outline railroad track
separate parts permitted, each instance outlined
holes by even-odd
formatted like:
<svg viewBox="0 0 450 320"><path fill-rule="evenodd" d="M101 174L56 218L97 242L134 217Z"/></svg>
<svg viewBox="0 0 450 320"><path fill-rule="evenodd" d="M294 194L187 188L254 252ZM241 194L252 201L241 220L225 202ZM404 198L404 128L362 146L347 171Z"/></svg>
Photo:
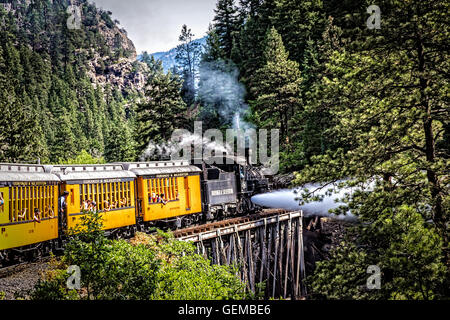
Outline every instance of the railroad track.
<svg viewBox="0 0 450 320"><path fill-rule="evenodd" d="M34 261L27 261L14 264L1 268L0 269L0 279L8 277L13 274L21 271L27 267L28 267L35 264L49 261L50 257L46 256L38 259Z"/></svg>
<svg viewBox="0 0 450 320"><path fill-rule="evenodd" d="M288 210L280 209L265 209L260 212L251 215L223 220L213 222L205 224L190 227L173 231L175 238L179 238L204 232L211 231L229 226L235 224L239 224L256 220L286 213L288 212Z"/></svg>

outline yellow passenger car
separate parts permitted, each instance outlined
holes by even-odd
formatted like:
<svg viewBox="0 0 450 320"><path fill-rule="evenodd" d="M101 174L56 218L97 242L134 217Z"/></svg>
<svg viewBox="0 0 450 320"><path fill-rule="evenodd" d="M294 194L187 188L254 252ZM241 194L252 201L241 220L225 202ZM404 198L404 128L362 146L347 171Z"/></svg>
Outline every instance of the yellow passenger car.
<svg viewBox="0 0 450 320"><path fill-rule="evenodd" d="M39 165L5 164L0 164L0 251L13 248L17 248L35 244L59 238L58 237L58 177L50 173L51 167Z"/></svg>
<svg viewBox="0 0 450 320"><path fill-rule="evenodd" d="M65 191L70 192L66 200L67 208L64 219L65 227L69 230L75 228L86 211L97 210L101 212L103 227L104 230L120 228L135 225L136 221L135 196L135 175L131 172L123 170L122 165L112 164L107 164L103 165L62 165L54 166L52 172L60 178L61 182L61 194Z"/></svg>
<svg viewBox="0 0 450 320"><path fill-rule="evenodd" d="M138 200L140 203L140 214L144 222L172 219L176 217L188 215L198 214L202 212L202 205L200 185L200 176L201 170L185 161L160 161L157 162L123 163L124 169L134 173L137 177Z"/></svg>

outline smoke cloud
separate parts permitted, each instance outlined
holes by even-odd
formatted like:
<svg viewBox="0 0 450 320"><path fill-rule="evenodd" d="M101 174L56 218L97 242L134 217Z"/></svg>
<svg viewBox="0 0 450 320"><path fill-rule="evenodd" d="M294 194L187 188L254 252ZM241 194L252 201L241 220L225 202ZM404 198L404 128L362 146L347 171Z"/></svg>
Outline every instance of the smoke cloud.
<svg viewBox="0 0 450 320"><path fill-rule="evenodd" d="M208 139L197 134L187 132L182 135L178 141L171 141L159 143L150 142L147 148L141 156L139 161L147 161L156 159L167 158L171 158L181 150L192 146L196 144L201 144L205 152L211 153L211 151L220 152L228 154L232 154L232 149L229 145L224 142L220 142L212 141Z"/></svg>
<svg viewBox="0 0 450 320"><path fill-rule="evenodd" d="M249 108L245 101L246 90L244 85L238 81L239 71L235 65L220 60L212 62L203 62L200 67L200 76L199 97L203 104L209 106L216 106L217 110L221 117L230 123L233 129L240 129L244 130L255 127L244 120L244 115L248 112Z"/></svg>
<svg viewBox="0 0 450 320"><path fill-rule="evenodd" d="M235 65L221 61L216 61L212 62L203 62L200 68L201 82L199 88L198 96L201 102L205 106L212 106L217 107L217 111L222 119L229 123L234 130L241 130L254 129L254 126L244 120L244 116L248 112L249 108L245 101L246 90L243 84L238 81L239 71ZM169 158L180 150L195 144L202 143L204 152L214 151L229 154L233 154L233 147L223 141L216 142L202 136L196 132L193 133L187 132L178 139L160 143L150 142L147 148L140 157L141 161L153 160L157 158ZM250 137L246 136L245 138L247 142Z"/></svg>
<svg viewBox="0 0 450 320"><path fill-rule="evenodd" d="M343 198L346 192L351 194L352 190L348 188L344 188L337 193L331 195L326 195L326 190L323 189L317 192L316 194L324 197L322 201L311 202L301 205L297 199L300 197L300 193L295 193L295 189L287 189L279 190L269 193L261 194L253 196L251 200L254 203L261 206L271 208L282 208L288 210L303 210L303 212L306 217L311 216L324 216L342 220L355 221L358 219L349 211L344 215L336 215L328 212L330 209L334 209L345 204L337 200ZM318 185L312 185L305 185L310 190L318 187Z"/></svg>

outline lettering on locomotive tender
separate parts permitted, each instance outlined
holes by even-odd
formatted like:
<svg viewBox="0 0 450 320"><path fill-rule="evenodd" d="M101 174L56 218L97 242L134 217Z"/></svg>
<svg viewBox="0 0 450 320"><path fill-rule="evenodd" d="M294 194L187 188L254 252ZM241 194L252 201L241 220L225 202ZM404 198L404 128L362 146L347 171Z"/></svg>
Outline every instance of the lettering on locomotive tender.
<svg viewBox="0 0 450 320"><path fill-rule="evenodd" d="M216 190L211 191L211 195L214 196L226 195L233 194L234 192L232 188L228 189Z"/></svg>

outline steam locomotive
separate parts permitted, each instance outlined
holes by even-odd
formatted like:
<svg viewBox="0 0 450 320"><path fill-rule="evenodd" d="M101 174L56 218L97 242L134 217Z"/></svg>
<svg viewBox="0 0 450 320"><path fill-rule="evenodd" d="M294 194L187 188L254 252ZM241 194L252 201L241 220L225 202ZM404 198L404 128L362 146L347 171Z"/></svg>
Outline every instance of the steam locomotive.
<svg viewBox="0 0 450 320"><path fill-rule="evenodd" d="M231 216L251 213L258 209L249 199L256 193L268 191L270 182L244 159L229 161L203 161L191 163L187 161L168 161L117 163L94 165L62 165L0 164L0 266L6 265L12 261L31 259L51 251L62 250L66 239L67 231L76 226L88 210L101 211L103 228L110 237L130 237L137 231L147 232L155 226L167 229L179 228L193 224Z"/></svg>

